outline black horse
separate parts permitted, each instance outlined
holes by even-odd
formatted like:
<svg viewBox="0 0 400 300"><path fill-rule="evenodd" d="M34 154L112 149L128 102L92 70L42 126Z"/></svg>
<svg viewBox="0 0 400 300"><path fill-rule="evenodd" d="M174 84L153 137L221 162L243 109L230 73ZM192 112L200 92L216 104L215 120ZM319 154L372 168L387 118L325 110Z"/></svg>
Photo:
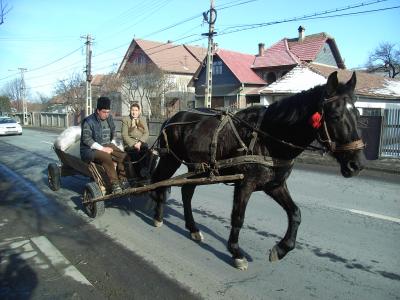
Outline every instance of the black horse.
<svg viewBox="0 0 400 300"><path fill-rule="evenodd" d="M295 247L297 230L301 220L300 210L293 201L289 193L286 183L293 166L293 159L311 146L312 141L317 140L325 150L333 155L340 165L342 176L349 177L356 175L362 170L365 159L363 152L364 145L357 130L358 112L354 105L354 90L356 83L356 74L346 83L339 83L336 71L329 76L325 84L283 99L268 106L253 106L240 111L235 114L215 114L204 109L198 112L188 111L180 111L167 121L161 134L160 146L167 149L167 153L161 157L152 179L154 183L171 177L184 161L190 171L198 172L199 177L231 174L244 174L244 179L235 182L233 205L231 216L231 230L227 246L234 259L233 265L240 269L246 269L248 264L239 247L239 233L244 221L246 206L253 191L263 191L277 202L286 211L288 219L288 227L284 238L270 250L269 260L274 261L281 259ZM196 185L183 185L182 190L182 197L184 208L185 226L190 231L192 239L200 241L204 238L196 225L192 215L191 201ZM154 191L156 204L154 221L156 226L161 226L163 217L163 204L166 200L165 188Z"/></svg>

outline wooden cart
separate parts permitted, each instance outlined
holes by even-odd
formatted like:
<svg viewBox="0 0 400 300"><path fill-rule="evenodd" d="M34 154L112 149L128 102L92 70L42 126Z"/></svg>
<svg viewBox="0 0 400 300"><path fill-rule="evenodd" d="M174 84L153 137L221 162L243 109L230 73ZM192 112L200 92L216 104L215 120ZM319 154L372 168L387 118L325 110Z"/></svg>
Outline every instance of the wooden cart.
<svg viewBox="0 0 400 300"><path fill-rule="evenodd" d="M232 182L243 179L243 175L239 174L224 176L215 176L211 174L195 172L190 172L161 181L153 183L144 183L133 178L128 178L129 182L133 182L132 187L126 189L119 193L111 194L111 184L107 175L104 169L101 165L92 162L88 163L83 162L80 158L60 150L61 149L53 148L60 161L60 165L55 163L48 164L48 179L49 187L55 191L59 190L61 186L61 177L76 175L83 175L91 178L93 180L86 184L82 199L82 203L88 216L94 218L103 215L105 211L105 205L104 201L125 196L142 194L162 187L181 186L188 184L204 185L225 182Z"/></svg>

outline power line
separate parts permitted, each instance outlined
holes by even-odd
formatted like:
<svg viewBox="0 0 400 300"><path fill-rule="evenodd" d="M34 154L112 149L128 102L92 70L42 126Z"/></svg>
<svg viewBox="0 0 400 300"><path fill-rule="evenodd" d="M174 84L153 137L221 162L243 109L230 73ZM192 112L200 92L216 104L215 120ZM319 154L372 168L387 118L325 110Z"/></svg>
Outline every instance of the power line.
<svg viewBox="0 0 400 300"><path fill-rule="evenodd" d="M62 57L55 60L51 62L41 66L27 70L25 73L28 73L36 71L42 69L60 61L65 58L73 54L79 50L83 48L82 47L81 45L80 47L67 54ZM0 81L1 81L10 77L17 75L17 72L16 74L12 74L8 76L1 78L0 77Z"/></svg>
<svg viewBox="0 0 400 300"><path fill-rule="evenodd" d="M202 17L202 13L200 13L173 24L165 27L156 31L150 33L141 37L144 39L148 37L168 30L193 20L197 18ZM227 9L236 6L245 4L256 1L260 1L258 0L247 0L249 1L235 0L237 1L232 1L225 4L226 5L220 8L221 9ZM118 49L124 47L128 46L131 42L127 43L125 43L116 47L104 51L99 54L96 55L96 57ZM174 41L174 42L185 39L185 38L190 37L195 35L191 35L175 40ZM154 47L158 48L156 47L161 47L161 45L157 46ZM216 6L217 9L220 6ZM204 38L199 39L200 40ZM122 31L118 32L119 33ZM194 40L197 41L199 40Z"/></svg>
<svg viewBox="0 0 400 300"><path fill-rule="evenodd" d="M252 24L235 26L229 28L242 27L248 27L246 28L241 28L219 33L218 35L225 35L242 31L249 30L261 27L269 26L282 23L285 23L302 20L306 20L319 17L319 16L335 12L347 10L370 5L382 2L385 2L389 0L377 0L364 3L360 3L353 5L345 7L337 8L320 12L317 12L299 17L295 17L287 19L275 21L264 23ZM384 10L393 9L398 8L396 7L371 10L354 13L348 13L351 14L359 14ZM177 47L181 45L175 45L170 47L161 49L154 52L148 54L151 55ZM195 40L188 42L188 44L204 39L205 38L200 38ZM341 16L345 14L343 14L339 15L333 15L330 17ZM157 46L160 47L164 44Z"/></svg>
<svg viewBox="0 0 400 300"><path fill-rule="evenodd" d="M388 1L389 0L381 0L377 1L372 1L365 3L360 3L353 5L324 11L292 18L256 24L238 25L229 27L218 35L225 35L242 31L283 23L296 21L338 17L356 15L377 12L399 8L400 6L396 6L377 9L346 13L334 14L333 13L361 7ZM147 37L173 28L183 24L201 16L201 13L168 26L148 34L143 37ZM232 7L249 3L257 0L242 1L238 0L229 2L217 7L220 10L227 9ZM82 45L80 47L60 58L47 64L35 68L28 71L29 72L38 71L58 62L79 50L82 49ZM105 51L95 56L97 57L104 54L129 45L131 43L124 43L124 44ZM181 46L182 45L172 45L169 47L160 49L149 54L151 55L174 48ZM174 41L175 42L193 37L201 34L192 34L180 38ZM201 38L193 39L185 44L190 44L205 39L205 37L199 37ZM18 73L15 73L0 79L0 81L16 75ZM153 50L166 45L162 44L151 48ZM157 4L161 5L165 3L160 1Z"/></svg>
<svg viewBox="0 0 400 300"><path fill-rule="evenodd" d="M374 2L364 3L358 4L344 8L339 8L310 14L299 17L295 17L287 19L280 20L263 23L250 24L233 26L227 28L225 32L220 32L219 35L224 35L238 32L247 30L279 24L284 23L303 20L308 20L320 18L325 18L338 17L348 15L353 15L386 10L398 8L398 6L387 8L378 9L362 11L344 14L338 14L322 17L321 16L335 12L347 10L369 5L375 4L380 2L389 1L387 0L372 1Z"/></svg>
<svg viewBox="0 0 400 300"><path fill-rule="evenodd" d="M60 61L65 58L73 54L79 50L80 50L84 47L81 46L71 52L67 54L62 57L55 60L42 66L31 69L28 71L26 72L31 72L36 71L40 69L42 69L48 66Z"/></svg>

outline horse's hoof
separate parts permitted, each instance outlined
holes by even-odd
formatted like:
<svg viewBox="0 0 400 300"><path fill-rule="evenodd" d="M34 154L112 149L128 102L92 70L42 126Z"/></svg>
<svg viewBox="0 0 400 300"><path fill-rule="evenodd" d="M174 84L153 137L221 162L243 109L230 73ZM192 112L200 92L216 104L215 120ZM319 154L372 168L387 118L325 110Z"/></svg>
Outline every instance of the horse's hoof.
<svg viewBox="0 0 400 300"><path fill-rule="evenodd" d="M269 257L269 261L272 262L278 261L280 260L278 254L277 248L275 245L270 251Z"/></svg>
<svg viewBox="0 0 400 300"><path fill-rule="evenodd" d="M242 259L237 259L239 258L234 259L234 267L240 270L247 270L248 266L248 262L246 258L243 257Z"/></svg>
<svg viewBox="0 0 400 300"><path fill-rule="evenodd" d="M163 225L163 221L159 221L155 219L154 220L154 226L158 228L162 226Z"/></svg>
<svg viewBox="0 0 400 300"><path fill-rule="evenodd" d="M199 231L197 232L195 232L191 233L191 239L195 241L201 242L205 239L204 238L203 234Z"/></svg>

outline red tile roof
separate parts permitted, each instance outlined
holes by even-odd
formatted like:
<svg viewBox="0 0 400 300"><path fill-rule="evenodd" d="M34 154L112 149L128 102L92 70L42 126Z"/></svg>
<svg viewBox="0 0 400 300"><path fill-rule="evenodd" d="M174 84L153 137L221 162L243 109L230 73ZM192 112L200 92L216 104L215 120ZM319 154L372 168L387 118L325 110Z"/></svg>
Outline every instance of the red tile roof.
<svg viewBox="0 0 400 300"><path fill-rule="evenodd" d="M241 53L222 49L218 49L215 54L221 59L234 75L241 83L266 84L266 82L257 75L251 68L253 64L255 57L254 55L246 54Z"/></svg>
<svg viewBox="0 0 400 300"><path fill-rule="evenodd" d="M254 68L279 66L296 65L300 63L300 60L294 55L290 52L286 38L281 40L266 50L262 56L256 56L254 63Z"/></svg>
<svg viewBox="0 0 400 300"><path fill-rule="evenodd" d="M324 33L312 34L314 35L305 36L302 41L297 38L295 39L288 39L288 45L291 52L297 56L300 60L305 61L313 61L325 43L329 37Z"/></svg>
<svg viewBox="0 0 400 300"><path fill-rule="evenodd" d="M206 55L206 49L201 47L181 45L177 45L170 43L163 43L139 39L134 39L131 44L120 67L119 73L123 69L125 65L129 60L135 48L139 47L158 68L166 72L171 73L186 74L190 75L195 73L195 72Z"/></svg>
<svg viewBox="0 0 400 300"><path fill-rule="evenodd" d="M325 32L306 36L301 40L298 38L291 38L293 39L284 38L269 48L265 50L262 56L257 56L254 64L254 68L262 68L287 65L295 65L300 63L300 61L306 62L310 62L314 61L325 43L328 43L332 50L332 51L336 58L339 67L344 68L344 64L334 39L325 33Z"/></svg>

